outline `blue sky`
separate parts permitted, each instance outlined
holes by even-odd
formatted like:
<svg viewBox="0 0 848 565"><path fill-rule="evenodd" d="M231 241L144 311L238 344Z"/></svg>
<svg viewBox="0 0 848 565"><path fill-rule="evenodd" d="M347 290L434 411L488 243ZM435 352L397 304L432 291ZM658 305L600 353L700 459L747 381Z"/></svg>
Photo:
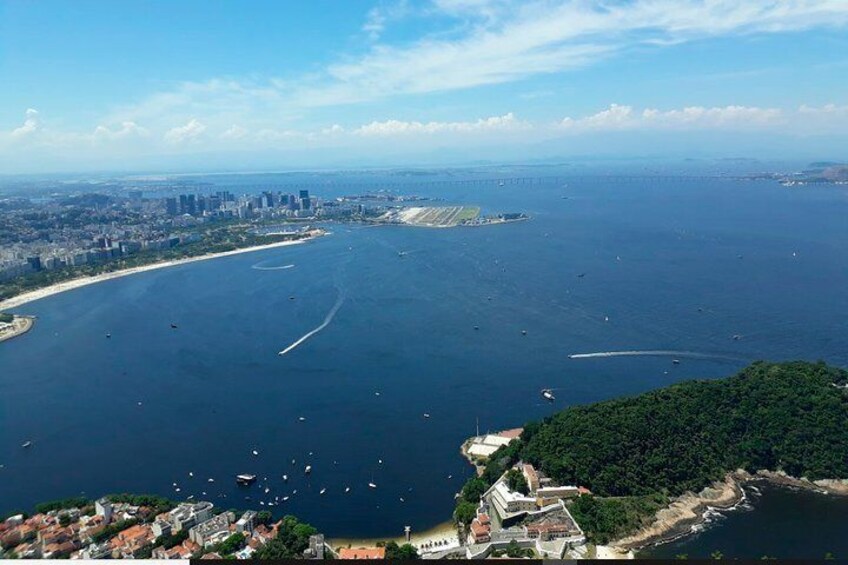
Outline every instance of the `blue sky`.
<svg viewBox="0 0 848 565"><path fill-rule="evenodd" d="M848 0L523 0L352 0L284 2L186 1L0 0L0 165L8 172L165 167L169 168L288 167L513 159L579 155L672 155L845 157L848 126Z"/></svg>

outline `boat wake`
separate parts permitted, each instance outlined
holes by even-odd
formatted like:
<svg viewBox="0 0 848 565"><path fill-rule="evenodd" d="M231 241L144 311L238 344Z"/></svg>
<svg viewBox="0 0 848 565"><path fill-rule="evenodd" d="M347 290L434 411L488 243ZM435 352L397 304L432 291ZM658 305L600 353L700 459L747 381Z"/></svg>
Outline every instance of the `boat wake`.
<svg viewBox="0 0 848 565"><path fill-rule="evenodd" d="M717 354L706 353L687 351L665 350L628 350L624 351L615 351L569 354L569 359L580 359L641 356L674 357L696 359L710 359L732 361L744 361L743 359Z"/></svg>
<svg viewBox="0 0 848 565"><path fill-rule="evenodd" d="M287 347L279 352L278 355L283 356L293 350L313 336L327 327L332 321L344 301L344 295L340 292L336 302L331 309L325 318L322 324L304 335Z"/></svg>
<svg viewBox="0 0 848 565"><path fill-rule="evenodd" d="M295 264L290 264L281 266L269 267L265 267L261 266L261 263L259 263L250 267L255 270L267 271L282 270L289 269L295 267Z"/></svg>

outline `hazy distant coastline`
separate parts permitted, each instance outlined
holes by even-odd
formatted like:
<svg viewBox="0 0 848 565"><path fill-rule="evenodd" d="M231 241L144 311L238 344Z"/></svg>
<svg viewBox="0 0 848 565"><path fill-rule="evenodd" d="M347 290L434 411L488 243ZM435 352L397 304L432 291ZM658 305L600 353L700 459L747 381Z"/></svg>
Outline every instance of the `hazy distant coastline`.
<svg viewBox="0 0 848 565"><path fill-rule="evenodd" d="M194 262L207 260L304 243L320 236L314 235L302 239L281 241L262 245L197 256L154 263L112 272L69 280L21 294L0 302L0 311L12 309L57 294L93 284L130 275Z"/></svg>

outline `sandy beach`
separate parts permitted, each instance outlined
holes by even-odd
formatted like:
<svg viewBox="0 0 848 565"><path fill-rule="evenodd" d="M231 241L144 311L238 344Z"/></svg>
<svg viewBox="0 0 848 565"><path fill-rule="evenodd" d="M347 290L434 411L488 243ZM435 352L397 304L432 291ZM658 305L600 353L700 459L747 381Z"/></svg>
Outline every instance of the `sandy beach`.
<svg viewBox="0 0 848 565"><path fill-rule="evenodd" d="M421 552L446 549L459 546L456 528L453 522L445 522L425 531L418 533L413 531L409 541ZM328 540L329 545L334 549L350 546L354 548L363 547L373 547L379 542L395 541L400 545L406 543L404 536L400 536L368 539L354 538L336 538ZM437 546L436 542L448 542Z"/></svg>
<svg viewBox="0 0 848 565"><path fill-rule="evenodd" d="M315 236L291 241L284 241L223 252L203 255L175 260L159 262L123 270L105 273L94 276L77 278L15 296L0 303L0 311L4 311L57 294L104 281L149 271L190 263L275 248L301 244L311 240Z"/></svg>

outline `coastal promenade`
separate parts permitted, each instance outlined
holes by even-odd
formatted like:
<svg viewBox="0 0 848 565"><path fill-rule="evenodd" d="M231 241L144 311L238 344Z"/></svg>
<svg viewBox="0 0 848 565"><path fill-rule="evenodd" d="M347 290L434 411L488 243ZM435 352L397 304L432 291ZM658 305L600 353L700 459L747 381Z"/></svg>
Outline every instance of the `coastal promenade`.
<svg viewBox="0 0 848 565"><path fill-rule="evenodd" d="M241 254L294 245L304 243L326 233L322 232L321 234L294 240L289 240L232 250L228 251L148 264L137 267L69 280L21 294L0 302L0 311L5 311L57 294L93 284L139 273L190 263Z"/></svg>

